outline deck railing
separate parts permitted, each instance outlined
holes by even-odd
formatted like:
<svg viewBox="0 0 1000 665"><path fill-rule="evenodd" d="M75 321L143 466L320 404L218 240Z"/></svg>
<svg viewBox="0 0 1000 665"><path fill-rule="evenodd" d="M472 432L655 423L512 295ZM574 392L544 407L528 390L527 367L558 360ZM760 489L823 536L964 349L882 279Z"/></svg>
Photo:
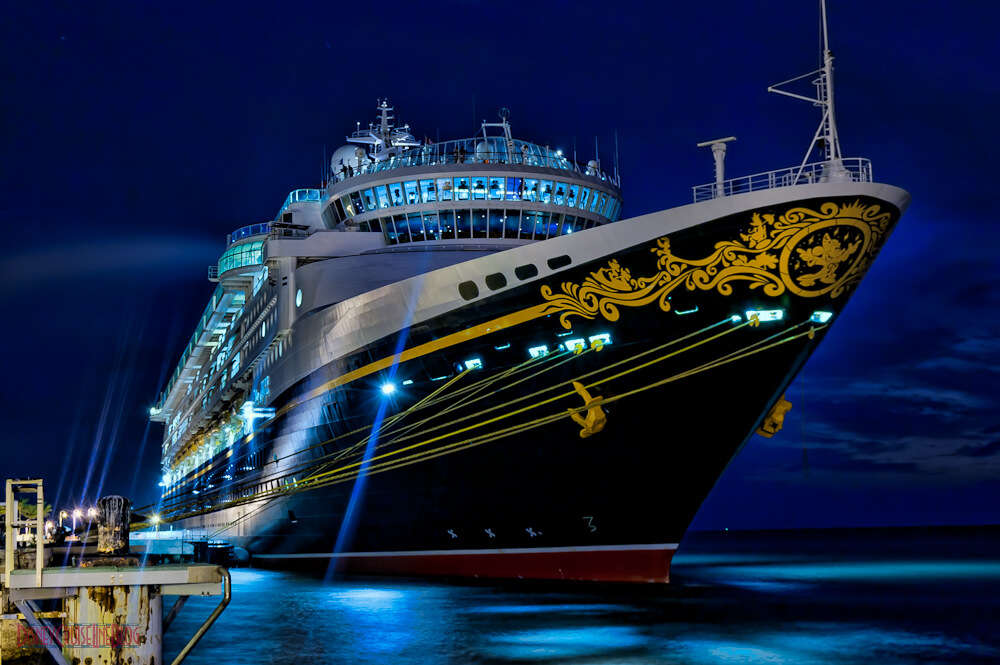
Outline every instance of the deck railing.
<svg viewBox="0 0 1000 665"><path fill-rule="evenodd" d="M724 196L728 196L761 190L797 185L840 180L848 180L854 182L872 182L872 169L870 160L863 158L841 158L843 170L839 175L831 173L830 162L818 162L725 180L721 184L721 193L716 182L692 187L694 203Z"/></svg>

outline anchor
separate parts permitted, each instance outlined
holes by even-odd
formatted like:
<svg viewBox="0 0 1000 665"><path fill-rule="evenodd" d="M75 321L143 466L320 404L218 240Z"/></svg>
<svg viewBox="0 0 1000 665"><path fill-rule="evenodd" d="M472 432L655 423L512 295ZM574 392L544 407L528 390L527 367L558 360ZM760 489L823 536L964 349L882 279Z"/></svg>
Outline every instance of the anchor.
<svg viewBox="0 0 1000 665"><path fill-rule="evenodd" d="M585 416L570 409L570 417L581 427L580 438L587 438L603 430L607 421L607 416L602 407L594 404L603 398L599 396L592 396L580 382L573 381L572 384L577 393L584 399L584 406L588 407Z"/></svg>

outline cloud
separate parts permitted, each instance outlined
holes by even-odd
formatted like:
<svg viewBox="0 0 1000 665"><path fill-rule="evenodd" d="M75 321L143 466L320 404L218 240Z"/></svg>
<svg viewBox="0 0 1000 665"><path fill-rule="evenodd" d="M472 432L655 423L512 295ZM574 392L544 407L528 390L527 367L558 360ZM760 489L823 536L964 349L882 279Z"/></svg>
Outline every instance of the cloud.
<svg viewBox="0 0 1000 665"><path fill-rule="evenodd" d="M972 457L990 457L1000 453L1000 438L983 445L967 445L956 450L954 454Z"/></svg>

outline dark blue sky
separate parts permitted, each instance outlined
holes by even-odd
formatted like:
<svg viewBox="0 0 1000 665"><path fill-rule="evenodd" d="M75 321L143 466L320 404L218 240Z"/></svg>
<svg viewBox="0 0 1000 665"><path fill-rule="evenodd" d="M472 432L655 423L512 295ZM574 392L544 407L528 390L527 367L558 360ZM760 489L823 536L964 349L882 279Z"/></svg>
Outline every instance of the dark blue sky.
<svg viewBox="0 0 1000 665"><path fill-rule="evenodd" d="M42 475L62 503L101 491L127 493L141 502L154 498L161 427L147 428L144 414L173 365L213 287L203 278L230 229L271 218L289 190L319 181L325 144L328 154L358 122L371 120L376 97L389 96L418 136L463 137L507 105L517 135L590 156L595 133L607 164L614 129L619 131L626 217L689 202L690 186L712 179L710 157L694 143L735 133L727 164L732 176L797 164L818 120L815 108L765 93L767 85L810 70L818 59L816 6L799 0L750 3L723 0L711 3L408 3L404 5L293 5L256 12L245 5L175 6L18 3L7 7L0 31L3 99L0 103L0 209L4 230L0 277L5 378L0 384L0 433L5 475ZM995 120L1000 114L995 27L1000 11L984 2L929 3L829 0L844 154L871 157L877 179L907 188L915 201L856 295L787 396L795 405L779 437L752 440L730 467L695 522L703 528L1000 522L1000 420L996 387L1000 377L1000 230L997 226Z"/></svg>

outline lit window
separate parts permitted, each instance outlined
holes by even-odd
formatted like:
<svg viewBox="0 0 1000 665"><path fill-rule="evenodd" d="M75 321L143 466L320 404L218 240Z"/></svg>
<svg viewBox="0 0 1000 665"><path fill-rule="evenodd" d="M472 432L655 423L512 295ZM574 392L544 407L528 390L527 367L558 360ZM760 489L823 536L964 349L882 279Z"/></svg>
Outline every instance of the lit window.
<svg viewBox="0 0 1000 665"><path fill-rule="evenodd" d="M592 347L599 346L606 346L611 344L612 342L610 334L606 333L603 333L591 336L588 339Z"/></svg>
<svg viewBox="0 0 1000 665"><path fill-rule="evenodd" d="M585 349L587 345L587 341L583 338L572 338L574 339L569 339L564 342L565 348L570 351L576 351Z"/></svg>
<svg viewBox="0 0 1000 665"><path fill-rule="evenodd" d="M481 358L474 358L465 361L464 365L467 370L471 370L482 369L483 365Z"/></svg>
<svg viewBox="0 0 1000 665"><path fill-rule="evenodd" d="M812 314L810 319L812 322L821 323L826 323L832 318L833 314L832 312L824 311L817 311Z"/></svg>
<svg viewBox="0 0 1000 665"><path fill-rule="evenodd" d="M545 345L538 345L540 346L530 347L528 351L531 358L538 358L544 356L548 354L548 347Z"/></svg>
<svg viewBox="0 0 1000 665"><path fill-rule="evenodd" d="M745 313L747 320L751 320L755 315L760 322L769 322L783 320L784 311L781 309L774 309L772 310L747 310Z"/></svg>

